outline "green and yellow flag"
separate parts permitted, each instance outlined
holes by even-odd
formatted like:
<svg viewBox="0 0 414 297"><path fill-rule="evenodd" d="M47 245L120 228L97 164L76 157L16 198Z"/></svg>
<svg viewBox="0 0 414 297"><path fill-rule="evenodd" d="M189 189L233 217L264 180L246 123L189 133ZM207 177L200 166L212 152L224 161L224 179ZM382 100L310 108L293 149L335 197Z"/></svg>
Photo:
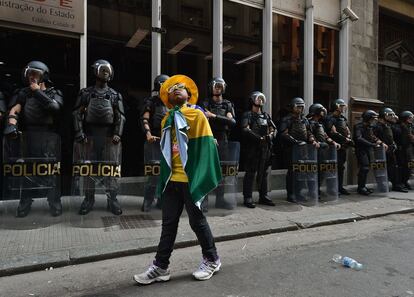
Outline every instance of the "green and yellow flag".
<svg viewBox="0 0 414 297"><path fill-rule="evenodd" d="M222 178L218 153L214 138L208 121L202 110L198 107L190 104L186 104L181 107L176 107L170 110L163 119L162 124L161 151L162 151L160 177L158 187L158 197L161 197L171 177L172 159L171 147L172 143L171 131L175 128L175 134L177 139L180 156L184 170L188 178L189 188L193 202L199 205L204 197L218 185Z"/></svg>

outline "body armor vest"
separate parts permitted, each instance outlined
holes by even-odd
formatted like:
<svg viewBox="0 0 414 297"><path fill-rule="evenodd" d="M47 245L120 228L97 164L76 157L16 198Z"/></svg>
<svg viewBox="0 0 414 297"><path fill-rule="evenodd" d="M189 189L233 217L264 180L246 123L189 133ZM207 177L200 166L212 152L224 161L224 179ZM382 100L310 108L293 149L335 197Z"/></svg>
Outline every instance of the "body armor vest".
<svg viewBox="0 0 414 297"><path fill-rule="evenodd" d="M369 126L363 126L362 125L361 130L362 137L369 141L373 143L376 142L377 138L375 136L373 129L373 127Z"/></svg>
<svg viewBox="0 0 414 297"><path fill-rule="evenodd" d="M215 101L211 100L210 99L206 107L209 111L217 115L223 116L225 117L227 116L227 112L229 112L228 108L228 104L230 104L223 99L220 103L216 103ZM229 129L228 125L221 123L217 121L211 121L210 124L211 128L213 132L217 132L228 131Z"/></svg>
<svg viewBox="0 0 414 297"><path fill-rule="evenodd" d="M323 125L317 121L311 120L310 121L311 131L315 137L316 141L321 142L326 142L326 134Z"/></svg>
<svg viewBox="0 0 414 297"><path fill-rule="evenodd" d="M168 111L167 107L163 104L159 98L154 96L151 100L152 100L153 108L152 107L153 114L151 114L151 126L152 134L156 136L161 136L161 122L165 115Z"/></svg>
<svg viewBox="0 0 414 297"><path fill-rule="evenodd" d="M382 129L381 132L382 136L381 134L382 141L386 143L388 145L392 145L394 142L393 132L391 126L388 124L379 123L378 125L380 125Z"/></svg>
<svg viewBox="0 0 414 297"><path fill-rule="evenodd" d="M289 134L295 139L299 141L307 141L307 134L306 119L302 118L298 118L296 119L292 117L291 120L291 125L289 128Z"/></svg>
<svg viewBox="0 0 414 297"><path fill-rule="evenodd" d="M347 127L348 127L346 118L341 115L342 116L337 117L333 116L332 118L333 118L334 125L338 133L346 137L349 137L348 131Z"/></svg>
<svg viewBox="0 0 414 297"><path fill-rule="evenodd" d="M409 146L412 142L411 141L414 137L414 130L412 125L410 124L401 124L401 144L405 147Z"/></svg>
<svg viewBox="0 0 414 297"><path fill-rule="evenodd" d="M51 113L47 110L39 103L38 99L34 98L30 93L26 98L22 113L23 113L24 124L27 126L53 125L53 117ZM44 91L47 95L48 90Z"/></svg>
<svg viewBox="0 0 414 297"><path fill-rule="evenodd" d="M105 125L109 125L114 123L114 113L112 103L112 93L110 89L108 89L103 92L99 92L95 89L89 94L88 105L86 109L86 118L85 116L86 123L93 124Z"/></svg>
<svg viewBox="0 0 414 297"><path fill-rule="evenodd" d="M261 136L264 136L268 134L269 126L268 120L266 114L264 113L259 114L252 111L249 125L251 130L255 133Z"/></svg>

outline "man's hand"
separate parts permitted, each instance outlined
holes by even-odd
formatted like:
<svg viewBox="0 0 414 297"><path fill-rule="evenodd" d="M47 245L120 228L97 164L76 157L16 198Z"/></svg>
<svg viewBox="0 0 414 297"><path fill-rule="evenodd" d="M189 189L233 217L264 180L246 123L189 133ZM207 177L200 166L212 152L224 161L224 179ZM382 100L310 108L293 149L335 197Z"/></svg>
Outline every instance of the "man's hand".
<svg viewBox="0 0 414 297"><path fill-rule="evenodd" d="M384 147L385 151L388 151L389 147L387 144L383 143L382 144Z"/></svg>
<svg viewBox="0 0 414 297"><path fill-rule="evenodd" d="M16 139L21 133L22 132L18 131L17 125L16 125L11 124L7 125L3 132L4 135L12 139Z"/></svg>
<svg viewBox="0 0 414 297"><path fill-rule="evenodd" d="M119 144L121 140L121 137L118 135L114 135L112 139L113 144Z"/></svg>
<svg viewBox="0 0 414 297"><path fill-rule="evenodd" d="M335 142L332 143L337 151L338 150L342 147L341 146L339 143Z"/></svg>
<svg viewBox="0 0 414 297"><path fill-rule="evenodd" d="M319 147L320 149L320 145L319 142L315 141L313 141L312 144L314 147L318 149Z"/></svg>
<svg viewBox="0 0 414 297"><path fill-rule="evenodd" d="M205 114L207 118L214 118L217 116L215 114L210 112L211 111L206 110Z"/></svg>
<svg viewBox="0 0 414 297"><path fill-rule="evenodd" d="M33 91L39 90L41 89L40 85L35 82L32 82L30 85L30 89Z"/></svg>
<svg viewBox="0 0 414 297"><path fill-rule="evenodd" d="M75 136L75 141L79 143L87 143L88 141L87 136L83 133L78 134L80 135Z"/></svg>

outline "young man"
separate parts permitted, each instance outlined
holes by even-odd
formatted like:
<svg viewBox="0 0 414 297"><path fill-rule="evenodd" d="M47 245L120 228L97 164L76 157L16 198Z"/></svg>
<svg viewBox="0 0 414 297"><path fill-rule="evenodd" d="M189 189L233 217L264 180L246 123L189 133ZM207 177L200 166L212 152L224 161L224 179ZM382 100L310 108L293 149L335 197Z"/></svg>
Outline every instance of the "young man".
<svg viewBox="0 0 414 297"><path fill-rule="evenodd" d="M250 111L244 113L241 124L243 133L247 140L245 152L246 156L245 167L246 173L243 180L243 187L244 205L248 208L255 208L255 204L252 196L254 179L256 175L257 186L259 193L259 199L257 203L270 206L275 206L275 203L268 197L268 177L273 141L277 133L276 127L271 118L263 109L266 101L265 95L259 91L255 91L250 94Z"/></svg>
<svg viewBox="0 0 414 297"><path fill-rule="evenodd" d="M162 210L162 229L161 236L154 262L145 273L138 274L133 277L136 282L144 285L159 281L166 281L170 280L169 261L177 234L179 219L185 205L192 230L195 232L202 249L203 258L198 270L193 273L194 278L201 280L208 280L215 272L219 271L221 264L209 225L200 208L201 203L206 194L215 188L221 179L221 172L217 150L211 130L206 117L202 111L193 104L197 102L198 90L194 82L189 78L183 75L175 75L170 78L161 86L160 97L164 104L170 109L162 121L161 149L162 153L160 177L158 189L161 198Z"/></svg>
<svg viewBox="0 0 414 297"><path fill-rule="evenodd" d="M226 89L226 84L223 78L219 77L215 77L210 81L208 89L210 96L203 104L203 108L206 110L205 114L209 121L214 137L218 143L218 148L221 161L225 161L228 149L228 140L230 131L236 124L234 108L232 103L223 97ZM220 184L215 190L216 194L215 208L219 208L232 210L236 205L235 197L230 198L228 197L224 198L224 185ZM206 197L202 206L203 213L208 211L208 197Z"/></svg>
<svg viewBox="0 0 414 297"><path fill-rule="evenodd" d="M153 85L154 85L152 96L145 99L143 108L140 120L141 120L141 126L146 137L147 143L154 143L159 142L161 135L161 122L168 110L159 97L161 85L170 77L164 74L162 74L155 77ZM144 200L141 209L144 212L148 212L151 210L153 202L155 198L156 187L158 180L158 176L149 176L148 182L146 183L144 193ZM161 205L157 201L157 207Z"/></svg>
<svg viewBox="0 0 414 297"><path fill-rule="evenodd" d="M30 61L23 70L23 81L26 86L18 91L12 100L11 107L6 120L6 126L4 130L4 135L10 139L15 139L18 144L20 152L10 152L19 154L23 151L31 158L40 161L48 163L53 159L53 164L57 165L60 161L60 144L56 133L57 119L63 105L63 96L60 90L51 87L49 78L50 72L48 66L42 62L38 61ZM48 175L32 177L36 184L32 190L39 189L47 185L46 193L51 215L59 217L62 213L62 207L60 193L58 187L59 174L55 175L47 173ZM23 195L20 200L16 213L16 217L24 217L29 214L33 200L31 191L30 195ZM22 144L26 141L27 150Z"/></svg>
<svg viewBox="0 0 414 297"><path fill-rule="evenodd" d="M378 115L375 111L371 110L366 110L362 115L362 121L354 126L354 130L355 152L357 159L359 167L358 178L358 185L357 192L361 195L367 196L373 193L373 190L367 188L366 186L368 171L369 173L371 159L370 154L370 150L375 147L384 146L386 151L389 147L374 135L374 128L377 123L378 119Z"/></svg>
<svg viewBox="0 0 414 297"><path fill-rule="evenodd" d="M110 157L112 160L119 159L117 148L121 143L121 138L125 122L123 103L121 94L115 90L109 87L108 83L113 79L114 74L114 70L111 64L107 60L98 59L92 66L93 71L95 78L95 85L80 90L76 104L73 113L74 119L75 141L78 142L80 147L85 147L90 143L94 143L93 145L91 157L98 161L103 161ZM116 215L121 215L122 211L121 207L117 199L118 187L117 177L106 177L105 184L107 199L107 209ZM85 197L79 210L79 215L86 215L92 210L95 202L95 180L88 177L86 182ZM108 149L105 139L112 138L112 145Z"/></svg>

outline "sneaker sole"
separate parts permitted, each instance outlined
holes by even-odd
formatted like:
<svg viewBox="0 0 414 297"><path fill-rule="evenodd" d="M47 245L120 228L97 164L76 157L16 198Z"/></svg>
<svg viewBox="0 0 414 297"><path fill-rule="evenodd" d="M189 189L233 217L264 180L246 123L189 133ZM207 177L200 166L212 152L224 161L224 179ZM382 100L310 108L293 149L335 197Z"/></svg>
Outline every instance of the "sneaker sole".
<svg viewBox="0 0 414 297"><path fill-rule="evenodd" d="M209 280L215 273L220 271L221 263L220 264L215 270L214 270L212 274L208 275L207 277L201 278L194 276L194 273L193 276L196 280L204 281L205 280Z"/></svg>
<svg viewBox="0 0 414 297"><path fill-rule="evenodd" d="M170 275L166 275L168 276L160 276L156 278L146 281L142 281L137 279L136 276L133 276L133 280L139 284L142 285L148 285L155 282L165 282L170 280Z"/></svg>

